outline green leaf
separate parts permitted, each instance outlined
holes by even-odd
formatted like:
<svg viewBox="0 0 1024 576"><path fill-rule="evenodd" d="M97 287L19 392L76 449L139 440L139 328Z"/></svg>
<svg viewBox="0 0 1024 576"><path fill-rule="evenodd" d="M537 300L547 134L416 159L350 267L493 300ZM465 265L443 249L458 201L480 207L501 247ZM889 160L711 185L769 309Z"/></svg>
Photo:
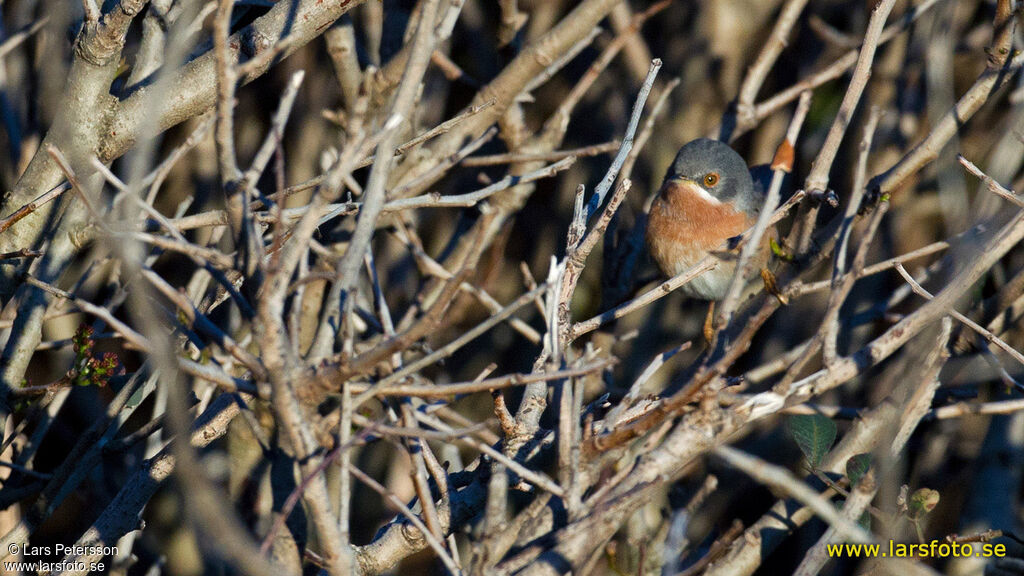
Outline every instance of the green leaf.
<svg viewBox="0 0 1024 576"><path fill-rule="evenodd" d="M788 423L789 431L811 467L817 469L825 455L835 441L837 431L835 423L826 416L818 414L810 415L795 415L789 418Z"/></svg>
<svg viewBox="0 0 1024 576"><path fill-rule="evenodd" d="M933 510L939 502L940 498L940 493L935 490L927 488L920 488L911 495L908 505L908 516L913 519L922 518Z"/></svg>
<svg viewBox="0 0 1024 576"><path fill-rule="evenodd" d="M786 250L773 238L769 238L769 242L770 248L772 252L775 256L781 260L788 262L794 260L793 254Z"/></svg>
<svg viewBox="0 0 1024 576"><path fill-rule="evenodd" d="M846 474L850 481L850 486L855 486L869 469L871 464L871 455L868 453L860 453L849 458L846 464Z"/></svg>

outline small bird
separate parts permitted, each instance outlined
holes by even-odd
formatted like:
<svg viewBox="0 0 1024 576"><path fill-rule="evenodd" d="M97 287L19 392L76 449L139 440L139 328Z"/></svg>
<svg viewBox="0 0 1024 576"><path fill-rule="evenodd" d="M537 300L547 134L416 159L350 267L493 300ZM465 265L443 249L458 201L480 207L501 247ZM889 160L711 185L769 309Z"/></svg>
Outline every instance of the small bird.
<svg viewBox="0 0 1024 576"><path fill-rule="evenodd" d="M764 192L757 187L744 159L724 142L702 138L687 143L679 150L650 209L646 235L647 244L651 255L664 274L674 276L692 267L710 253L721 249L727 240L739 235L755 224L764 201ZM736 260L720 261L717 267L700 275L681 288L686 295L711 302L704 328L705 337L709 342L713 334L713 313L715 301L724 299L736 267ZM770 253L770 232L756 253L754 264L761 268L765 282Z"/></svg>

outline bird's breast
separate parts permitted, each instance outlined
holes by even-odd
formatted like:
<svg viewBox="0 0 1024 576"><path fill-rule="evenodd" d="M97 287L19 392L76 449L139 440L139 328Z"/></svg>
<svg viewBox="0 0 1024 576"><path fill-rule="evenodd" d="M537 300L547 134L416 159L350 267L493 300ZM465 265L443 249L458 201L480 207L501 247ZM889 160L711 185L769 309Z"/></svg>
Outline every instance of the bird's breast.
<svg viewBox="0 0 1024 576"><path fill-rule="evenodd" d="M737 210L728 202L722 202L708 197L707 193L692 183L683 181L670 181L665 184L652 205L648 221L647 242L651 255L663 272L669 276L677 275L696 264L711 251L720 249L727 240L740 234L755 223L756 217ZM720 263L718 268L703 275L709 277L702 280L698 278L695 284L715 283L715 287L708 286L697 295L709 299L715 299L718 291L713 289L722 282L711 282L719 275L724 276L726 285L734 267L734 263Z"/></svg>

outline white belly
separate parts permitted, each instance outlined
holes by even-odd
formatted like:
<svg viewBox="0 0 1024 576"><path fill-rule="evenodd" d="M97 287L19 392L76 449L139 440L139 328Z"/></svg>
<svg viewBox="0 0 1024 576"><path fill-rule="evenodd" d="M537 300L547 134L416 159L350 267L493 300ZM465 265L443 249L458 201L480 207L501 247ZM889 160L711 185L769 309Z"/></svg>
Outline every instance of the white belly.
<svg viewBox="0 0 1024 576"><path fill-rule="evenodd" d="M735 262L728 262L718 261L715 268L701 274L680 288L683 293L690 297L706 300L721 300L725 298L730 283L735 270ZM674 274L680 274L698 262L693 262L679 267Z"/></svg>

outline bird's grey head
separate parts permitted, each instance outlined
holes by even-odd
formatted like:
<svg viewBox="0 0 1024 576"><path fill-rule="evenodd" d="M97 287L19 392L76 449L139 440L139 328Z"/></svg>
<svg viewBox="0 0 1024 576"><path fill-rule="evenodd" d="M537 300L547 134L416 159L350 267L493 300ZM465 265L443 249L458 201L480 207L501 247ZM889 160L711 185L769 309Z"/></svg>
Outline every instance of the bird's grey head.
<svg viewBox="0 0 1024 576"><path fill-rule="evenodd" d="M761 207L746 163L742 157L726 144L720 141L705 138L701 138L689 142L680 149L666 175L666 181L677 178L684 178L692 181L719 200L733 203L739 209L746 212L756 211Z"/></svg>

